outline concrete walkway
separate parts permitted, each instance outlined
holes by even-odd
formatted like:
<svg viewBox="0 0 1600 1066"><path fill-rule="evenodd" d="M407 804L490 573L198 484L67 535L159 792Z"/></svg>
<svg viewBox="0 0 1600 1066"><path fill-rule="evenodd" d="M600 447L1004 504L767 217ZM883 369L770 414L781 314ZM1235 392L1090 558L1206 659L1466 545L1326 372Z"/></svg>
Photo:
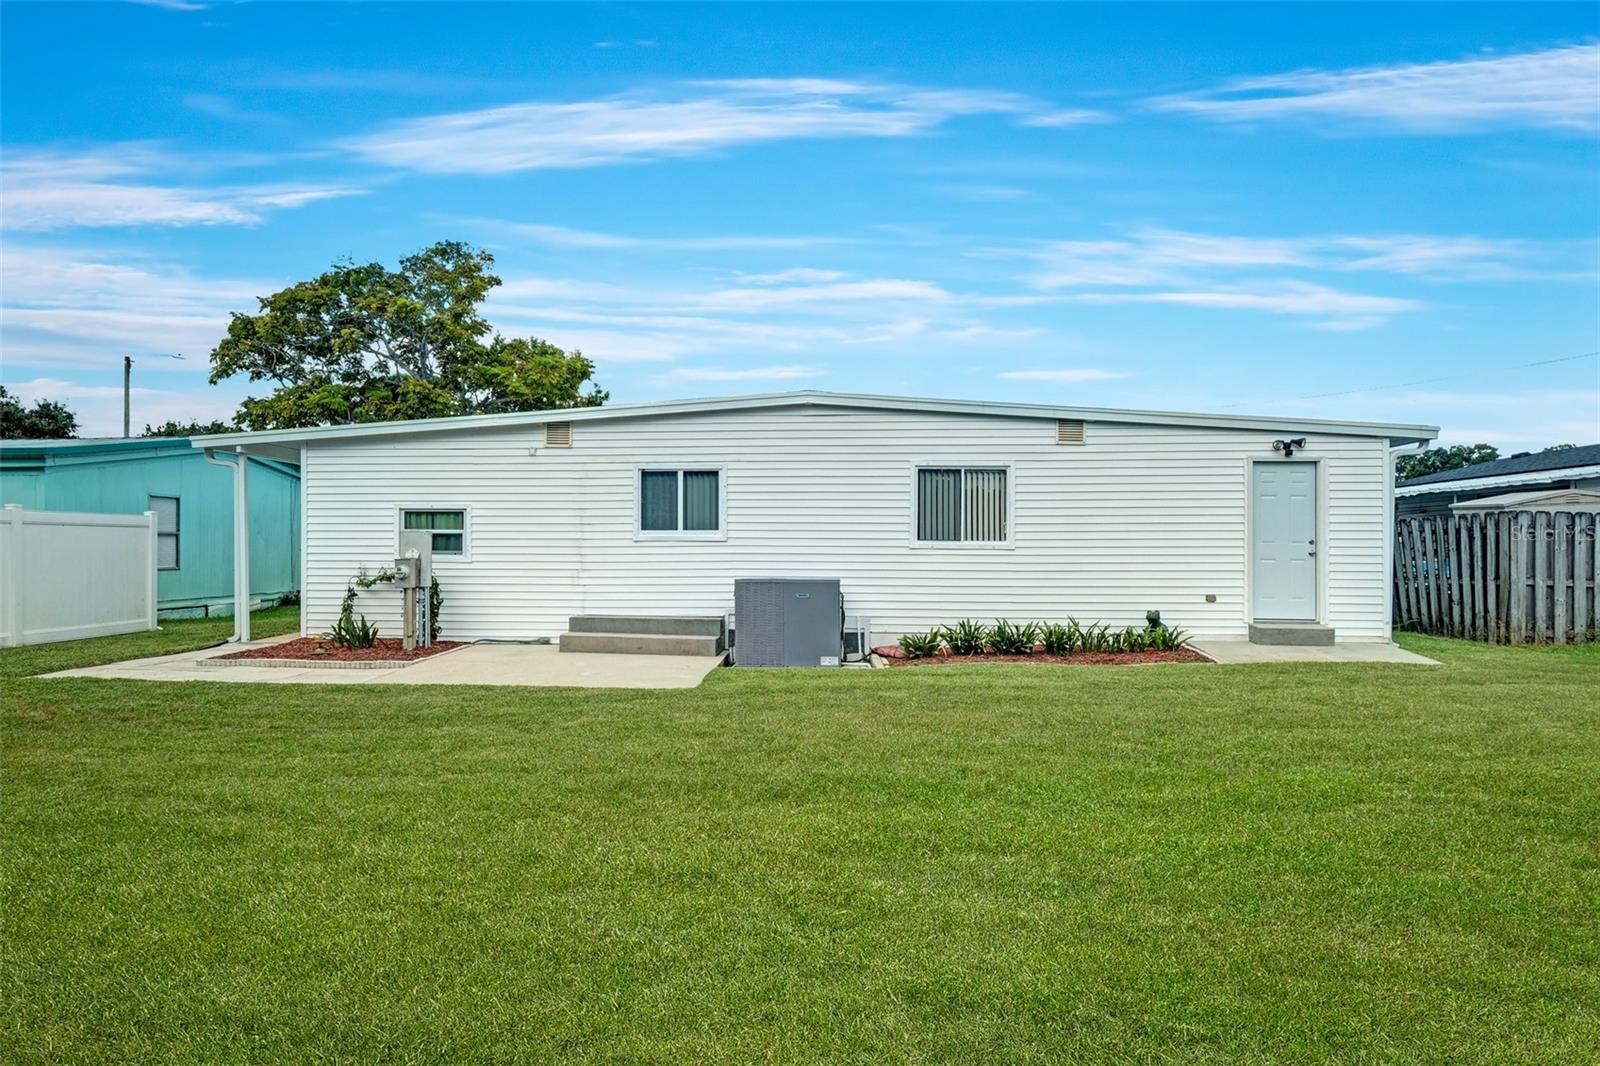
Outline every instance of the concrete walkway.
<svg viewBox="0 0 1600 1066"><path fill-rule="evenodd" d="M1303 662L1342 662L1441 665L1436 661L1408 651L1393 644L1380 642L1348 642L1325 646L1268 645L1253 644L1242 638L1232 639L1208 639L1191 641L1191 647L1219 663L1228 664Z"/></svg>
<svg viewBox="0 0 1600 1066"><path fill-rule="evenodd" d="M363 685L404 684L528 686L543 687L555 686L659 689L696 687L722 658L618 654L562 653L553 645L482 645L467 646L410 664L389 668L336 668L223 665L205 661L240 649L235 644L166 656L134 660L42 675L48 677L118 678L138 680ZM269 646L279 640L252 642L250 647Z"/></svg>

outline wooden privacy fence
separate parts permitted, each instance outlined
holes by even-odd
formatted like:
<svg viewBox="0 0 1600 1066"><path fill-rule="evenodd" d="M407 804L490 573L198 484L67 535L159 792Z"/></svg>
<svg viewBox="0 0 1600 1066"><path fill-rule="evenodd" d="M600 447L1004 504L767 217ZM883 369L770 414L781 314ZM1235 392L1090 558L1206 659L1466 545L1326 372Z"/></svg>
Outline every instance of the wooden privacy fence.
<svg viewBox="0 0 1600 1066"><path fill-rule="evenodd" d="M1595 640L1597 623L1596 574L1600 567L1596 514L1554 511L1506 511L1483 514L1418 516L1396 519L1394 563L1394 612L1396 624L1416 631L1499 642Z"/></svg>

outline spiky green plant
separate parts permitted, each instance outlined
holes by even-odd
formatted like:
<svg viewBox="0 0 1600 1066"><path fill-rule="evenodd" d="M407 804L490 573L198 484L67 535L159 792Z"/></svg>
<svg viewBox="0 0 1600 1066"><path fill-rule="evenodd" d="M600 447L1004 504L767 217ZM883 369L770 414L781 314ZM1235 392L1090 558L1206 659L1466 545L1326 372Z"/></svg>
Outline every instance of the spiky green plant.
<svg viewBox="0 0 1600 1066"><path fill-rule="evenodd" d="M1039 638L1039 628L1036 623L1030 622L1018 624L1000 618L989 631L989 645L996 655L1031 655Z"/></svg>
<svg viewBox="0 0 1600 1066"><path fill-rule="evenodd" d="M953 654L966 656L981 655L987 646L990 638L990 632L988 627L973 619L964 619L952 626L944 627L941 632L945 642Z"/></svg>
<svg viewBox="0 0 1600 1066"><path fill-rule="evenodd" d="M1056 623L1047 623L1040 626L1040 643L1045 653L1054 656L1068 656L1076 649L1077 633L1073 626Z"/></svg>
<svg viewBox="0 0 1600 1066"><path fill-rule="evenodd" d="M937 656L944 645L944 638L938 631L932 631L925 633L909 633L901 636L899 646L908 659L919 659Z"/></svg>

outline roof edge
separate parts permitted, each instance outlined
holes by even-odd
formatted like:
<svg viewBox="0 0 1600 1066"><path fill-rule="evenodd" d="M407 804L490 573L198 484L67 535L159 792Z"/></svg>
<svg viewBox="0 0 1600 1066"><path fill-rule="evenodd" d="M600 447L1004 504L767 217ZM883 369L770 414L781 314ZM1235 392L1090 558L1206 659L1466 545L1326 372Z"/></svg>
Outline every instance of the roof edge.
<svg viewBox="0 0 1600 1066"><path fill-rule="evenodd" d="M1440 431L1438 426L1271 416L1218 414L1012 403L999 401L931 399L805 390L797 391L500 414L231 433L189 438L195 448L210 448L419 433L590 420L647 417L803 406L910 411L1043 419L1074 419L1096 422L1274 430L1318 430L1346 435L1386 438L1396 443L1418 443L1434 439Z"/></svg>

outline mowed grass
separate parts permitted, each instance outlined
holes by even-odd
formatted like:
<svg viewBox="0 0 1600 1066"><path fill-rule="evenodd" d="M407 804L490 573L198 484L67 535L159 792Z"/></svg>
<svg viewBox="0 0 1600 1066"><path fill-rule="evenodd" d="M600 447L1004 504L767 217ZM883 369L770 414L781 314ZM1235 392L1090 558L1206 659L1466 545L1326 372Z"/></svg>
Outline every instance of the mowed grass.
<svg viewBox="0 0 1600 1066"><path fill-rule="evenodd" d="M233 631L233 619L229 617L162 621L158 629L93 639L30 646L0 651L0 681L63 670L78 669L131 659L175 654L218 644L228 639ZM256 639L287 634L299 630L299 607L274 607L251 613L251 638Z"/></svg>
<svg viewBox="0 0 1600 1066"><path fill-rule="evenodd" d="M958 667L870 672L716 672L697 691L655 692L6 680L3 707L3 1059L10 1062L547 1061L1592 1062L1600 1045L1600 654L1594 647L1506 649L1407 637L1447 666Z"/></svg>

